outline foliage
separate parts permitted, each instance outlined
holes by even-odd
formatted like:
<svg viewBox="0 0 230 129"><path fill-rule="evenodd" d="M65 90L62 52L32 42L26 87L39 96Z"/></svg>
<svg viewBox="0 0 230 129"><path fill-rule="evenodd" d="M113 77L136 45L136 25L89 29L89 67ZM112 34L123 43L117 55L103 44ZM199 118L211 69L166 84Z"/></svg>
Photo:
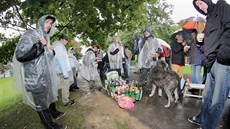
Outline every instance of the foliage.
<svg viewBox="0 0 230 129"><path fill-rule="evenodd" d="M170 43L170 39L171 35L175 30L177 28L173 27L173 22L170 18L170 14L172 14L172 12L173 6L169 4L165 3L165 1L160 2L159 0L153 5L149 5L147 6L148 10L148 23L147 25L151 27L155 37L160 38L164 40L169 43Z"/></svg>
<svg viewBox="0 0 230 129"><path fill-rule="evenodd" d="M163 1L157 0L156 3L152 4L147 4L145 5L148 11L147 14L148 21L145 26L145 27L149 27L152 29L154 36L155 37L160 38L164 40L168 43L172 42L171 41L170 38L174 31L178 29L173 25L173 21L169 17L172 12L173 6L166 3L165 2L164 0ZM143 32L144 28L141 28L140 26L140 28L134 31L132 31L128 29L125 30L120 33L121 37L123 43L128 46L131 51L134 50L135 46L135 39L138 38L142 38L143 36Z"/></svg>
<svg viewBox="0 0 230 129"><path fill-rule="evenodd" d="M108 35L112 36L119 30L129 29L130 30L134 30L142 26L146 23L146 13L147 11L144 5L147 1L150 4L154 4L156 0L99 0L92 1L92 0L84 0L79 1L73 0L35 0L27 0L23 2L18 1L13 3L9 3L11 8L7 10L5 8L4 16L0 20L2 27L7 28L13 28L10 26L16 26L27 29L32 28L32 25L37 22L38 18L45 14L52 14L56 17L58 21L57 26L58 31L57 35L63 32L73 38L78 34L83 41L85 45L90 45L90 41L98 42L102 47L105 42Z"/></svg>
<svg viewBox="0 0 230 129"><path fill-rule="evenodd" d="M19 39L19 37L18 37L8 40L5 42L3 44L0 48L0 62L4 64L6 64L10 61L12 61L14 51L17 43L18 43Z"/></svg>
<svg viewBox="0 0 230 129"><path fill-rule="evenodd" d="M2 112L4 108L5 109L6 109L12 106L19 101L20 101L20 94L18 94L14 89L13 91L12 82L12 78L8 77L9 78L0 78L0 96L1 94L0 101L0 112Z"/></svg>
<svg viewBox="0 0 230 129"><path fill-rule="evenodd" d="M40 121L39 117L36 112L35 110L34 110L30 107L22 103L22 99L21 95L16 92L12 87L12 78L8 77L10 78L0 78L0 124L2 129L33 129L35 128L40 129L44 128ZM73 106L67 108L63 107L63 103L59 99L56 103L57 109L60 111L66 111L67 115L56 121L55 122L62 124L68 125L68 128L73 129L85 129L84 125L85 115L88 109L78 104L78 103ZM71 94L73 95L69 97L76 97L76 94Z"/></svg>
<svg viewBox="0 0 230 129"><path fill-rule="evenodd" d="M11 0L9 1L3 0L2 3L7 4L4 8L0 6L0 10L3 15L0 18L0 27L14 29L22 33L28 29L34 28L39 17L46 14L53 14L57 19L57 25L56 23L57 33L52 37L51 42L55 41L61 33L67 34L72 39L67 47L74 46L79 54L80 49L80 45L84 45L89 46L93 43L98 43L102 49L106 50L108 46L113 40L114 35L119 35L121 38L123 43L128 46L131 51L135 48L135 39L138 37L143 37L143 30L146 26L151 27L155 37L161 38L170 43L170 36L177 28L172 25L173 23L169 16L172 12L172 5L167 4L164 0L98 0L94 1L90 0L79 1L71 0L26 0L22 2ZM4 63L13 59L7 55L7 57L3 57ZM76 36L81 40L77 43L73 40ZM5 40L4 35L0 34L0 38ZM9 45L12 43L4 43Z"/></svg>

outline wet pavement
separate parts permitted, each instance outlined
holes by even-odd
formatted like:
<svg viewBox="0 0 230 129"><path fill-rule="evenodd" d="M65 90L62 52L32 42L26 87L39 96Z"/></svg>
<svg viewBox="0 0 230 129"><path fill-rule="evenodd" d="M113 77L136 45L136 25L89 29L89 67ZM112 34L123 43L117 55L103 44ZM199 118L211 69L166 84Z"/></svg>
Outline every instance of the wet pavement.
<svg viewBox="0 0 230 129"><path fill-rule="evenodd" d="M162 97L158 97L157 89L155 94L151 99L146 93L142 99L142 100L135 102L135 108L131 110L128 111L129 113L137 118L146 125L150 127L152 129L195 129L200 127L190 123L187 119L192 116L194 116L199 113L200 109L201 101L201 99L189 97L183 98L182 96L177 104L173 103L170 105L172 106L167 109L163 106L167 104L167 98L165 94L163 93ZM218 129L230 129L229 125L228 116L230 116L228 112L230 105L230 100L228 99L226 103L225 110L221 121L220 122ZM132 69L130 77L130 80L138 80L139 78L139 74L134 74L134 72Z"/></svg>

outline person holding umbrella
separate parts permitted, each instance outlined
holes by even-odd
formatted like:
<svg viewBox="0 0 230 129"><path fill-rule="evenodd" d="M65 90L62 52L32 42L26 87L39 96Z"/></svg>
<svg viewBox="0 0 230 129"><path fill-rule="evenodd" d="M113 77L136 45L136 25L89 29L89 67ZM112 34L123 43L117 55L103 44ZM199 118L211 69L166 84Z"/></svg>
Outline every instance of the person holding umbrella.
<svg viewBox="0 0 230 129"><path fill-rule="evenodd" d="M222 0L218 0L215 5L211 0L193 0L193 4L196 10L202 14L207 16L207 21L205 29L203 34L198 34L197 38L200 42L203 38L204 44L204 50L206 58L205 60L205 64L208 70L207 76L205 84L205 88L203 93L202 100L201 111L197 116L187 119L192 123L202 126L203 129L216 129L223 112L225 103L227 99L229 93L230 87L230 54L228 53L230 50L230 17L228 17L230 10L230 5L225 2L227 1Z"/></svg>
<svg viewBox="0 0 230 129"><path fill-rule="evenodd" d="M188 50L187 44L183 37L183 33L182 32L177 34L175 39L173 41L171 45L172 53L172 70L176 72L179 76L181 79L183 76L185 61L185 54Z"/></svg>

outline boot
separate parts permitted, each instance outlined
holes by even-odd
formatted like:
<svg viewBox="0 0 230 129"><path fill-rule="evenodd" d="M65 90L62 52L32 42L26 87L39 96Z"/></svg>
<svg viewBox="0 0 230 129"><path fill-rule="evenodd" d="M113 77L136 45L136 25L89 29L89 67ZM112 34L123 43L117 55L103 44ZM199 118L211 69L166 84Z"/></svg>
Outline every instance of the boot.
<svg viewBox="0 0 230 129"><path fill-rule="evenodd" d="M44 109L46 110L38 111L37 112L38 114L42 123L46 129L59 129L63 126L56 124L58 123L53 122L51 116L50 110L48 109Z"/></svg>
<svg viewBox="0 0 230 129"><path fill-rule="evenodd" d="M51 103L49 107L50 112L52 117L57 120L59 118L65 115L65 112L63 112L57 111L56 106L56 104L55 103Z"/></svg>

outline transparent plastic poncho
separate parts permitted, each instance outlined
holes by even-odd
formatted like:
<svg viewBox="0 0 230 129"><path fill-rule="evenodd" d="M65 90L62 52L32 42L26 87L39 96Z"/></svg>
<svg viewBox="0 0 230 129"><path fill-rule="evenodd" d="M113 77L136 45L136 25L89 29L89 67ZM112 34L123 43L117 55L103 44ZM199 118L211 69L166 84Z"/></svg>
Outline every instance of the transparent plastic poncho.
<svg viewBox="0 0 230 129"><path fill-rule="evenodd" d="M34 109L38 111L40 111L49 108L49 105L57 100L57 79L55 71L55 63L53 51L49 49L47 47L50 43L50 36L52 36L55 32L55 25L53 24L49 32L49 33L44 32L44 26L45 18L49 15L45 15L40 18L37 24L36 29L32 30L29 30L23 34L15 50L13 59L14 65L13 87L22 94L23 102L24 103L30 106ZM45 47L45 52L38 57L30 61L25 62L21 63L16 59L16 54L18 58L19 57L27 53L31 49L34 44L38 43L41 38L42 38L46 39L47 43Z"/></svg>
<svg viewBox="0 0 230 129"><path fill-rule="evenodd" d="M156 65L156 61L152 58L154 58L154 53L157 53L159 49L162 50L162 48L158 41L154 38L153 37L149 37L146 41L141 50L140 51L138 62L138 66L141 68L151 68L149 67L154 66Z"/></svg>

